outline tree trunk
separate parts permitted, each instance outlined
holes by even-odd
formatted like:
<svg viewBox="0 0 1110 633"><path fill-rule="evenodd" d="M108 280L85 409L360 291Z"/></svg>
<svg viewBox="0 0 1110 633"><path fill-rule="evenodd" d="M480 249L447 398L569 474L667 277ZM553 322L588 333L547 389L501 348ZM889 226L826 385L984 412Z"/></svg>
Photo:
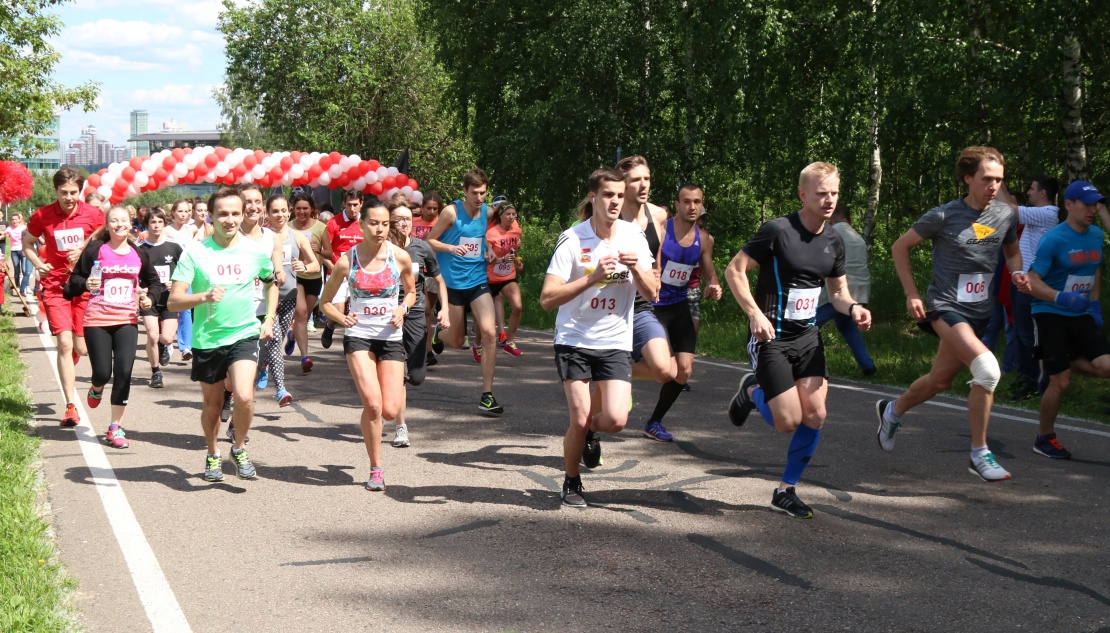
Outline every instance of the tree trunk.
<svg viewBox="0 0 1110 633"><path fill-rule="evenodd" d="M1064 100L1066 105L1066 112L1063 122L1063 128L1066 141L1066 162L1068 173L1068 181L1087 179L1087 157L1082 116L1083 102L1081 67L1081 45L1075 33L1071 32L1064 38L1062 67Z"/></svg>
<svg viewBox="0 0 1110 633"><path fill-rule="evenodd" d="M870 74L871 94L869 136L871 156L868 185L869 189L863 237L870 252L875 238L875 229L880 198L880 190L882 178L882 171L881 152L879 142L879 126L880 106L878 76L873 63ZM877 0L871 0L870 5L872 23L873 27L877 17ZM877 53L872 59L877 59Z"/></svg>
<svg viewBox="0 0 1110 633"><path fill-rule="evenodd" d="M988 24L989 11L988 0L967 0L969 13L968 17L969 23L969 37L973 42L983 38ZM978 101L977 124L979 131L979 141L981 145L989 145L991 141L991 133L989 121L989 108L984 98L980 96ZM977 84L981 89L986 85L986 78L978 67L981 62L977 49L973 54L973 60L976 65L975 73Z"/></svg>
<svg viewBox="0 0 1110 633"><path fill-rule="evenodd" d="M695 109L694 86L694 48L693 9L688 0L684 0L681 4L685 20L685 101L684 105L685 125L683 137L683 143L684 151L680 161L682 172L682 178L686 180L692 179L692 140L694 132L694 117Z"/></svg>

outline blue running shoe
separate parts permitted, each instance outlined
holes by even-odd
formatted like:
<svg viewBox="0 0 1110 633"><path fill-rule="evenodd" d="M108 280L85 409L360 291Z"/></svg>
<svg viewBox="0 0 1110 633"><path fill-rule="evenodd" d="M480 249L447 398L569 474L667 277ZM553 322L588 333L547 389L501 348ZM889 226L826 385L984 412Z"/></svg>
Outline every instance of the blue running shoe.
<svg viewBox="0 0 1110 633"><path fill-rule="evenodd" d="M291 328L287 333L287 339L285 344L284 349L286 355L292 355L296 342L293 335L293 331Z"/></svg>
<svg viewBox="0 0 1110 633"><path fill-rule="evenodd" d="M651 420L646 425L643 433L644 437L661 442L670 442L674 440L673 435L669 433L659 421Z"/></svg>
<svg viewBox="0 0 1110 633"><path fill-rule="evenodd" d="M286 390L283 389L278 391L276 398L280 407L285 407L291 404L293 400L293 396Z"/></svg>
<svg viewBox="0 0 1110 633"><path fill-rule="evenodd" d="M264 390L268 385L268 370L264 368L259 372L256 386L258 390Z"/></svg>

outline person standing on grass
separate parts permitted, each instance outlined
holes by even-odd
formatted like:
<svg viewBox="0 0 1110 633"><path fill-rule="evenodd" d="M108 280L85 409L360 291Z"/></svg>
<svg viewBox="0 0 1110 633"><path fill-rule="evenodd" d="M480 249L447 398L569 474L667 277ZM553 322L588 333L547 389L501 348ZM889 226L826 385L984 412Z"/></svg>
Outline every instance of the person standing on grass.
<svg viewBox="0 0 1110 633"><path fill-rule="evenodd" d="M816 322L818 299L822 289L828 283L830 301L838 312L849 316L864 332L871 327L871 313L853 298L848 287L843 241L839 232L826 226L839 198L840 177L836 166L825 162L813 162L800 172L798 194L803 206L798 212L766 222L730 263L725 276L738 303L750 319L751 337L748 346L753 371L744 376L728 410L733 425L742 426L753 408L757 408L767 424L781 433L792 433L782 478L772 497L771 508L795 518L812 519L813 510L796 495L796 484L815 453L825 419L828 375L823 344ZM748 272L759 267L756 295L750 292Z"/></svg>
<svg viewBox="0 0 1110 633"><path fill-rule="evenodd" d="M105 387L115 372L111 401L111 422L102 442L119 450L129 446L122 423L129 397L132 369L136 353L138 330L138 309L148 310L159 300L162 291L157 272L149 260L145 250L136 249L132 241L130 215L126 208L117 205L108 211L106 224L93 233L81 253L65 289L66 297L78 297L91 292L91 296L83 317L90 360L93 369L90 388L87 393L87 403L91 410L99 407Z"/></svg>
<svg viewBox="0 0 1110 633"><path fill-rule="evenodd" d="M589 194L579 210L580 223L563 232L558 239L543 284L539 303L544 310L558 309L554 340L555 362L567 401L569 422L563 445L565 476L560 496L564 506L587 508L578 462L592 469L603 463L598 433L619 433L626 425L631 397L634 296L656 297L659 282L652 271L653 255L641 229L619 218L625 193L624 174L604 167L591 174L588 185Z"/></svg>
<svg viewBox="0 0 1110 633"><path fill-rule="evenodd" d="M845 247L845 263L850 295L857 301L866 307L870 297L871 282L867 259L867 246L865 240L851 225L850 212L846 206L838 203L829 222L831 227L839 232ZM832 319L847 344L864 376L870 376L876 374L876 368L865 342L854 320L847 315L840 314L829 300L827 287L821 293L816 320L818 329Z"/></svg>
<svg viewBox="0 0 1110 633"><path fill-rule="evenodd" d="M149 214L147 238L138 246L157 271L160 287L157 298L149 309L145 309L140 312L146 332L146 350L152 373L149 384L150 388L163 388L165 382L160 368L170 362L171 347L175 334L178 330L178 315L167 308L166 304L169 294L170 279L183 251L181 245L166 238L167 217L163 210L157 209Z"/></svg>
<svg viewBox="0 0 1110 633"><path fill-rule="evenodd" d="M105 223L103 211L80 200L80 193L85 181L77 170L65 166L54 174L53 179L56 201L35 211L30 218L22 240L23 253L39 273L42 290L40 309L44 313L52 335L56 338L58 373L67 405L61 425L67 427L75 426L81 421L75 405L75 365L86 352L84 337L84 314L90 297L87 292L71 298L65 296L64 287L90 235ZM40 238L45 239L44 257L40 259L36 246Z"/></svg>
<svg viewBox="0 0 1110 633"><path fill-rule="evenodd" d="M998 360L980 341L996 300L991 291L999 250L1004 250L1014 284L1021 293L1030 289L1017 240L1015 213L996 197L1004 178L1004 157L996 148L974 145L963 150L956 163L957 180L967 188L967 195L928 211L892 245L891 254L906 297L907 310L921 329L941 339L931 370L894 401L877 400L878 442L883 451L892 451L905 413L947 389L960 371L967 366L972 376L968 405L971 439L968 470L988 483L1009 480L1012 475L1000 465L988 446L987 431L995 390L1002 376ZM927 240L932 240L932 279L927 292L928 309L918 292L912 269L910 251Z"/></svg>
<svg viewBox="0 0 1110 633"><path fill-rule="evenodd" d="M224 186L209 198L214 228L213 236L187 246L173 274L168 309L179 312L196 308L195 344L191 375L192 381L201 383L202 402L201 421L207 449L203 479L212 482L223 481L222 459L217 444L221 421L225 379L229 379L234 395L235 434L231 454L239 479L254 479L257 473L244 447L253 416L255 379L259 352L259 341L272 338L278 291L275 281L273 260L267 251L246 243L240 231L246 204L241 192ZM254 315L255 279L261 279L264 285L266 311L261 323Z"/></svg>

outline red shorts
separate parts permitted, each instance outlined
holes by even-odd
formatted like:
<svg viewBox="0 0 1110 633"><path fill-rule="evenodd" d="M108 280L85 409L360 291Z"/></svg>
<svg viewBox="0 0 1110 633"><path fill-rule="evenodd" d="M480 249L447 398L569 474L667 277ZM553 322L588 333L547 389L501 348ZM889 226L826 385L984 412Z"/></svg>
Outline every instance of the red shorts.
<svg viewBox="0 0 1110 633"><path fill-rule="evenodd" d="M71 331L77 336L84 336L84 326L83 321L90 294L86 293L79 297L69 300L65 299L61 290L50 290L44 289L40 296L41 306L49 323L51 334L56 336L65 331Z"/></svg>

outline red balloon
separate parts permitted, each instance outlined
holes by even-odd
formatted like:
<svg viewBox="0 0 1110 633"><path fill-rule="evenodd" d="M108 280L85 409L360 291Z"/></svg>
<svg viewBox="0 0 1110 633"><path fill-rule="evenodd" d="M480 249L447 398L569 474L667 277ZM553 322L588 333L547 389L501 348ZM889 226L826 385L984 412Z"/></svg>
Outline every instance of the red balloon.
<svg viewBox="0 0 1110 633"><path fill-rule="evenodd" d="M87 181L89 186L95 189L99 187L101 182L100 174L93 174L89 176Z"/></svg>
<svg viewBox="0 0 1110 633"><path fill-rule="evenodd" d="M206 161L200 163L192 170L188 173L195 175L197 179L201 178L210 171L210 167Z"/></svg>
<svg viewBox="0 0 1110 633"><path fill-rule="evenodd" d="M392 176L388 176L382 181L384 189L391 189L397 186L396 177Z"/></svg>
<svg viewBox="0 0 1110 633"><path fill-rule="evenodd" d="M371 193L371 187L369 184L360 191L364 194L368 194L367 195Z"/></svg>
<svg viewBox="0 0 1110 633"><path fill-rule="evenodd" d="M224 161L225 158L230 154L231 154L231 150L225 147L217 147L214 152L220 161Z"/></svg>
<svg viewBox="0 0 1110 633"><path fill-rule="evenodd" d="M278 181L284 177L285 171L280 167L275 166L268 174L269 178L274 181Z"/></svg>
<svg viewBox="0 0 1110 633"><path fill-rule="evenodd" d="M245 165L239 164L232 169L229 175L234 175L235 178L241 178L249 171Z"/></svg>
<svg viewBox="0 0 1110 633"><path fill-rule="evenodd" d="M252 168L259 163L253 154L249 154L244 156L242 161L242 165L246 167L247 170L254 169Z"/></svg>
<svg viewBox="0 0 1110 633"><path fill-rule="evenodd" d="M143 158L139 157L132 157L129 162L129 166L136 170L140 170L143 162Z"/></svg>
<svg viewBox="0 0 1110 633"><path fill-rule="evenodd" d="M267 188L271 187L271 179L268 174L265 175L254 182L261 187Z"/></svg>
<svg viewBox="0 0 1110 633"><path fill-rule="evenodd" d="M197 180L197 175L193 172L187 172L185 176L182 178L182 182L189 184L194 184Z"/></svg>
<svg viewBox="0 0 1110 633"><path fill-rule="evenodd" d="M328 170L332 166L333 162L329 156L325 155L320 157L318 161L318 165L324 170Z"/></svg>
<svg viewBox="0 0 1110 633"><path fill-rule="evenodd" d="M334 151L328 154L332 164L337 164L344 156L339 153Z"/></svg>
<svg viewBox="0 0 1110 633"><path fill-rule="evenodd" d="M134 178L136 171L137 170L129 165L122 169L120 176L126 183L124 184L129 184Z"/></svg>
<svg viewBox="0 0 1110 633"><path fill-rule="evenodd" d="M121 194L127 190L129 183L122 179L118 179L114 184L112 188L114 193Z"/></svg>
<svg viewBox="0 0 1110 633"><path fill-rule="evenodd" d="M286 156L281 159L279 164L283 171L287 171L291 168L295 161L292 157Z"/></svg>
<svg viewBox="0 0 1110 633"><path fill-rule="evenodd" d="M171 155L164 158L161 164L163 168L169 171L173 170L177 162L177 160Z"/></svg>
<svg viewBox="0 0 1110 633"><path fill-rule="evenodd" d="M313 165L308 169L306 173L309 177L309 180L316 179L322 174L324 170L321 165L317 164L318 165Z"/></svg>
<svg viewBox="0 0 1110 633"><path fill-rule="evenodd" d="M183 160L184 156L186 155L186 151L181 148L176 148L172 150L171 155L175 161L179 161Z"/></svg>
<svg viewBox="0 0 1110 633"><path fill-rule="evenodd" d="M376 196L381 194L383 190L382 182L379 181L374 183L369 186L369 193L370 193Z"/></svg>
<svg viewBox="0 0 1110 633"><path fill-rule="evenodd" d="M350 177L345 173L342 174L330 183L335 187L341 188L342 187L346 187L350 182Z"/></svg>
<svg viewBox="0 0 1110 633"><path fill-rule="evenodd" d="M303 154L302 152L298 151L291 151L288 157L294 162L299 162Z"/></svg>
<svg viewBox="0 0 1110 633"><path fill-rule="evenodd" d="M220 162L220 158L215 154L208 154L204 159L204 163L209 169L213 168Z"/></svg>
<svg viewBox="0 0 1110 633"><path fill-rule="evenodd" d="M160 184L168 178L169 174L167 170L163 168L158 168L152 178Z"/></svg>
<svg viewBox="0 0 1110 633"><path fill-rule="evenodd" d="M236 178L234 174L230 172L225 176L224 176L222 180L225 185L232 185L236 184Z"/></svg>
<svg viewBox="0 0 1110 633"><path fill-rule="evenodd" d="M375 160L371 159L369 162L369 170L367 171L375 171L381 166L379 162Z"/></svg>
<svg viewBox="0 0 1110 633"><path fill-rule="evenodd" d="M263 159L270 155L264 151L259 149L254 151L254 155L256 162L260 163Z"/></svg>

